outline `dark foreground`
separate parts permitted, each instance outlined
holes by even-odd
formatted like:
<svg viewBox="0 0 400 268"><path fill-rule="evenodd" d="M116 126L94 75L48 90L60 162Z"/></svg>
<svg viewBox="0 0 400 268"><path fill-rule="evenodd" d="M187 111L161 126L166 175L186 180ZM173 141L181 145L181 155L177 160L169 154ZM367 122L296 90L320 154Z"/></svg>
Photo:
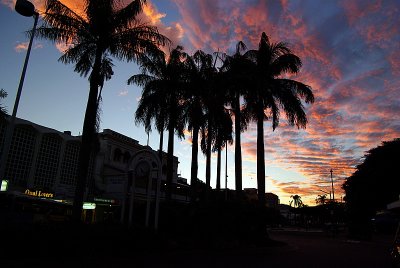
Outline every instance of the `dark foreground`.
<svg viewBox="0 0 400 268"><path fill-rule="evenodd" d="M370 241L360 241L348 240L345 235L332 236L321 232L308 232L296 230L270 230L270 238L281 243L271 243L264 247L257 247L253 246L243 247L237 245L228 249L219 249L215 247L209 249L181 248L174 246L173 241L167 244L154 241L154 237L146 241L145 237L152 235L143 234L122 239L111 239L111 235L105 232L101 237L85 237L81 234L75 238L73 234L60 233L59 235L43 236L40 232L35 234L21 234L5 235L0 243L2 249L0 267L43 267L94 267L98 268L107 267L198 267L207 268L216 267L220 268L249 267L253 268L260 267L352 267L391 267L389 251L393 236L389 235L374 235Z"/></svg>

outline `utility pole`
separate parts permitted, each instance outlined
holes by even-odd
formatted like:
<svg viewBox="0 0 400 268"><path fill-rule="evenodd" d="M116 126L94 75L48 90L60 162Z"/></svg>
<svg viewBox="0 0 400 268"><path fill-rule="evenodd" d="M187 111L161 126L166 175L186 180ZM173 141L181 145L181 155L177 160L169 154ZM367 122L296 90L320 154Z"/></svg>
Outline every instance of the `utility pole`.
<svg viewBox="0 0 400 268"><path fill-rule="evenodd" d="M333 181L333 177L332 173L333 175L333 171L331 168L330 172L331 174L331 178L332 192L332 198L333 202L335 200L334 191Z"/></svg>

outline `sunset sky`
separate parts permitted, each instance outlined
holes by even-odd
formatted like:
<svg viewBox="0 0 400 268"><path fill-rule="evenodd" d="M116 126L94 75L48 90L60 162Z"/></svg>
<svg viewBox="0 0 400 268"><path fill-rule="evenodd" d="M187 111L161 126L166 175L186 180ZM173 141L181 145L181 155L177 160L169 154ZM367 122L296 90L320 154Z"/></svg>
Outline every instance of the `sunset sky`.
<svg viewBox="0 0 400 268"><path fill-rule="evenodd" d="M291 195L298 194L306 204L314 205L316 196L330 191L330 171L332 167L335 186L335 197L340 198L343 194L340 187L346 177L352 174L356 165L360 163L365 152L385 140L390 140L400 136L400 0L369 1L365 0L321 0L153 0L148 2L142 20L154 24L177 45L183 45L188 54L200 49L210 53L217 50L231 53L236 42L242 39L250 49L256 49L263 30L273 42L284 41L303 62L301 73L291 78L312 86L316 103L306 107L309 122L305 130L287 126L283 116L279 127L273 132L269 122L265 122L266 190L278 194L282 203L288 203ZM88 80L73 72L73 65L64 65L56 60L61 56L60 47L44 40L35 40L33 46L17 117L62 131L69 130L76 136L81 132L88 93ZM33 26L33 19L24 17L14 12L14 0L0 0L0 86L10 94L4 102L11 114L26 51L28 39L24 33ZM109 128L138 140L142 144L146 144L147 137L142 127L134 125L133 118L142 89L132 86L128 86L126 82L131 75L138 73L138 65L115 61L114 76L104 87L102 113L102 129ZM256 128L253 123L242 135L243 169L243 184L245 188L256 188ZM176 140L175 154L180 158L179 172L186 178L190 179L191 143L188 135L185 140ZM228 187L234 190L234 148L230 146L228 152ZM83 8L80 0L62 0L65 4L79 12ZM199 178L205 181L205 159L200 156ZM150 146L158 148L158 133L154 132L150 134ZM216 159L214 155L211 184L215 187ZM39 10L43 10L43 0L32 1Z"/></svg>

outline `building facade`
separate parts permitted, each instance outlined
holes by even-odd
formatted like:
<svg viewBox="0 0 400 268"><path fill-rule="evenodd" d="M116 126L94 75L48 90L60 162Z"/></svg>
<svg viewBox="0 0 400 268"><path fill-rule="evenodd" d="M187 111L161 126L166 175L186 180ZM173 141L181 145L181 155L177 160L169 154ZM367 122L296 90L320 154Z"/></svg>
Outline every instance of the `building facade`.
<svg viewBox="0 0 400 268"><path fill-rule="evenodd" d="M55 200L62 200L68 202L72 202L74 196L77 177L77 170L79 153L81 142L81 136L74 136L68 131L62 132L36 124L26 120L16 118L11 144L6 163L4 175L0 180L7 181L7 191L17 194L34 196L34 194L43 193ZM153 152L156 156L160 153L147 146L140 145L138 141L106 128L103 132L99 133L96 146L90 162L85 201L94 202L98 200L108 200L118 204L124 197L127 183L131 160L139 152L145 150ZM173 167L173 189L187 188L186 180L178 176L178 158L174 156ZM2 154L9 117L0 121L0 151ZM166 171L167 153L161 152L161 180L166 181ZM186 192L175 191L177 199L187 200ZM137 185L138 197L146 190Z"/></svg>

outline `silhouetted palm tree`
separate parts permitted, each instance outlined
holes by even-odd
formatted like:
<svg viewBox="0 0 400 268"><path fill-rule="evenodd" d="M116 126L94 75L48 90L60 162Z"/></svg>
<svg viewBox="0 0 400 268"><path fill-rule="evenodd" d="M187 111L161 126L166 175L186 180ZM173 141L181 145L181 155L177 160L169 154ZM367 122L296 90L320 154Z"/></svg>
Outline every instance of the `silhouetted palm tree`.
<svg viewBox="0 0 400 268"><path fill-rule="evenodd" d="M316 203L319 204L324 205L326 203L327 195L325 194L321 195L317 195L319 196L316 198Z"/></svg>
<svg viewBox="0 0 400 268"><path fill-rule="evenodd" d="M170 201L172 192L173 168L174 134L176 132L180 138L184 137L185 119L185 113L184 90L187 79L187 55L183 52L183 48L179 46L171 51L168 61L163 56L159 55L144 58L141 68L142 74L135 75L128 79L128 84L134 83L144 87L142 93L142 97L135 115L138 121L143 123L148 131L151 124L151 120L155 119L157 130L162 131L165 126L168 131L168 145L167 168L166 195L166 199Z"/></svg>
<svg viewBox="0 0 400 268"><path fill-rule="evenodd" d="M227 103L231 106L234 117L235 127L234 131L235 133L235 186L238 197L242 198L242 167L241 144L241 140L240 133L247 128L247 122L246 117L243 117L240 100L241 96L244 96L248 90L250 86L249 82L250 80L251 67L254 64L242 54L247 49L245 44L241 41L237 43L235 53L231 56L226 56L223 64L220 69L222 73L222 78L225 82L224 87L227 92Z"/></svg>
<svg viewBox="0 0 400 268"><path fill-rule="evenodd" d="M301 196L300 196L296 194L297 195L293 195L289 197L293 199L290 202L290 206L292 206L292 203L294 208L299 208L303 206L302 199L301 201Z"/></svg>
<svg viewBox="0 0 400 268"><path fill-rule="evenodd" d="M228 141L231 145L233 141L232 132L233 134L233 124L232 119L230 115L229 110L224 107L225 99L222 98L224 94L218 94L216 100L216 105L217 109L215 110L214 119L215 138L213 146L213 151L217 153L217 167L216 188L218 193L221 187L221 181L220 177L221 171L221 151L225 146L226 148Z"/></svg>
<svg viewBox="0 0 400 268"><path fill-rule="evenodd" d="M204 75L205 82L206 86L203 92L202 96L202 100L204 111L204 126L202 129L202 133L201 148L206 157L206 183L207 189L211 189L211 160L212 146L216 138L216 118L218 109L220 109L219 105L223 105L223 103L217 103L217 99L218 93L222 90L216 86L217 70L215 67L216 60L213 59L212 55L206 55L206 61ZM208 198L208 192L206 192L206 198Z"/></svg>
<svg viewBox="0 0 400 268"><path fill-rule="evenodd" d="M187 86L186 95L187 112L188 130L192 132L192 153L191 176L191 195L192 201L195 200L196 190L196 186L198 171L198 151L199 133L201 132L204 140L206 132L205 130L207 121L207 109L206 105L209 93L212 91L214 76L216 72L215 66L212 55L211 55L199 50L194 53L192 57L189 58L189 80ZM210 164L209 157L207 158L206 173L206 180L207 190L210 186L209 182Z"/></svg>
<svg viewBox="0 0 400 268"><path fill-rule="evenodd" d="M232 134L233 130L232 125L232 120L230 112L225 106L227 102L228 93L224 85L222 73L213 68L209 76L209 80L211 84L208 89L204 98L204 102L206 118L206 125L204 139L202 139L203 151L206 155L206 182L210 183L211 163L211 152L217 152L217 168L216 189L220 191L221 155L221 149L226 145L228 141L232 142ZM213 66L215 66L217 58L215 58ZM218 58L218 53L216 55Z"/></svg>
<svg viewBox="0 0 400 268"><path fill-rule="evenodd" d="M265 164L264 141L264 120L271 119L273 131L279 124L280 109L282 109L286 116L290 125L295 125L299 128L305 128L307 123L307 119L301 99L304 99L306 103L311 103L315 100L310 87L300 82L294 80L281 78L283 74L288 73L294 74L298 73L302 64L300 58L292 53L285 43L270 43L268 36L264 33L262 33L258 49L246 52L244 56L252 60L255 66L251 70L252 79L248 82L251 84L251 90L244 95L245 101L245 110L250 119L257 122L257 173L258 195L259 202L261 206L265 206Z"/></svg>
<svg viewBox="0 0 400 268"><path fill-rule="evenodd" d="M57 0L47 0L46 5L46 10L43 16L43 25L37 29L37 36L57 42L72 44L59 59L62 63L74 63L76 72L85 77L90 73L89 79L90 87L82 134L82 142L79 155L78 174L78 179L75 193L73 215L74 221L79 221L81 216L84 190L85 190L92 144L95 137L95 130L99 88L103 84L102 65L105 54L120 60L127 60L140 61L144 53L153 54L159 54L159 45L163 45L169 40L159 33L155 27L144 24L137 19L137 15L142 12L142 8L146 0L136 0L123 7L120 1L108 0L86 0L84 14L78 14Z"/></svg>
<svg viewBox="0 0 400 268"><path fill-rule="evenodd" d="M167 101L168 89L164 87L159 87L160 81L167 80L167 63L165 57L162 53L153 57L145 57L142 59L140 68L143 73L131 76L128 80L128 84L136 84L141 87L143 87L142 95L135 113L135 124L142 124L145 128L146 133L152 132L152 123L160 134L159 147L159 155L160 161L162 161L163 137L164 131L166 128L167 124L166 120L168 120L167 111L168 106Z"/></svg>

